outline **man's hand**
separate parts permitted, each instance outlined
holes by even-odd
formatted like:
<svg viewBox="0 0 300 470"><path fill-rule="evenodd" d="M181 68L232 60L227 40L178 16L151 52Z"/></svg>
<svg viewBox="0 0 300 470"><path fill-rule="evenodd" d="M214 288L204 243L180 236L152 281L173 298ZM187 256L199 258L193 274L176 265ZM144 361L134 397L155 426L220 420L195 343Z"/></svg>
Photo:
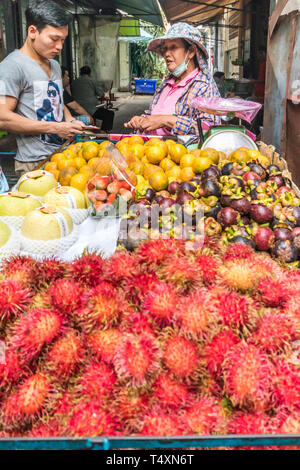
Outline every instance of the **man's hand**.
<svg viewBox="0 0 300 470"><path fill-rule="evenodd" d="M141 123L144 118L143 116L135 116L128 122L123 124L125 128L138 129L142 130Z"/></svg>
<svg viewBox="0 0 300 470"><path fill-rule="evenodd" d="M67 139L73 137L77 134L82 133L83 129L87 126L84 123L78 120L74 120L71 122L63 122L57 123L55 124L55 128L56 128L54 133L58 135L60 137L64 139Z"/></svg>

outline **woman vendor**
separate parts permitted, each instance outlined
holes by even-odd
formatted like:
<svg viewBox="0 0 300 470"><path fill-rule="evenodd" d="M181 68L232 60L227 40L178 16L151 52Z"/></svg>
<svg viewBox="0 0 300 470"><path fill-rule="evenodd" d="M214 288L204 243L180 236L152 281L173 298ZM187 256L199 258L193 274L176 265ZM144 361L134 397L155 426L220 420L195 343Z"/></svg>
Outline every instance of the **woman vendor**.
<svg viewBox="0 0 300 470"><path fill-rule="evenodd" d="M220 97L217 86L209 71L207 63L208 54L201 42L200 34L198 30L186 23L177 23L170 28L165 36L154 39L149 43L148 50L160 54L165 60L169 73L155 93L149 109L142 116L135 116L128 122L123 125L127 128L135 129L144 134L151 135L161 135L198 134L197 117L209 125L220 124L220 118L197 110L191 107L191 103L194 98L199 96L210 97Z"/></svg>

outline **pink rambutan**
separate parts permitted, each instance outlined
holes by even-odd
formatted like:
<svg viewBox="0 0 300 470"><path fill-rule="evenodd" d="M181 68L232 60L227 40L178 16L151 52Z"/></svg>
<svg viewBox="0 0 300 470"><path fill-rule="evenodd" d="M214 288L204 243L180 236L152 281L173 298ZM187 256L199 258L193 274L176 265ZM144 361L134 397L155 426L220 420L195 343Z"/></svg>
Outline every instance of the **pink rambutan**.
<svg viewBox="0 0 300 470"><path fill-rule="evenodd" d="M215 313L224 325L235 331L240 331L244 333L248 330L252 330L257 326L259 319L259 304L256 304L254 300L250 297L236 292L231 292L221 287L217 287L210 290L211 300L211 307L215 312Z"/></svg>
<svg viewBox="0 0 300 470"><path fill-rule="evenodd" d="M260 322L257 330L252 335L250 341L269 354L279 354L279 353L291 351L292 347L292 342L300 339L300 324L293 317L277 311L266 311Z"/></svg>
<svg viewBox="0 0 300 470"><path fill-rule="evenodd" d="M82 403L74 413L68 425L68 435L76 437L95 437L104 435L105 436L111 436L116 435L116 424L112 416L102 408L97 401L92 401L88 403Z"/></svg>
<svg viewBox="0 0 300 470"><path fill-rule="evenodd" d="M46 287L53 282L57 280L65 277L67 273L67 263L62 262L55 259L47 259L39 263L38 261L35 266L34 273L34 277L33 281L37 289L45 288Z"/></svg>
<svg viewBox="0 0 300 470"><path fill-rule="evenodd" d="M26 436L27 437L43 438L46 437L62 437L66 436L67 431L67 427L59 420L55 417L51 417L41 421L40 420L35 423L32 428Z"/></svg>
<svg viewBox="0 0 300 470"><path fill-rule="evenodd" d="M274 383L275 385L273 397L277 406L282 405L291 410L294 407L300 408L300 376L298 367L282 359L275 362L275 374Z"/></svg>
<svg viewBox="0 0 300 470"><path fill-rule="evenodd" d="M119 378L128 382L135 387L149 386L155 378L160 369L160 349L155 338L150 333L142 333L138 335L128 333L124 334L115 356L114 365Z"/></svg>
<svg viewBox="0 0 300 470"><path fill-rule="evenodd" d="M74 374L81 364L83 359L83 349L81 336L78 332L70 328L50 346L46 354L43 358L43 361L41 366L43 371L49 376L56 380L67 380L70 376Z"/></svg>
<svg viewBox="0 0 300 470"><path fill-rule="evenodd" d="M145 297L149 292L153 291L160 282L157 277L155 273L140 273L131 278L127 278L124 283L124 290L127 300L137 306L138 306L144 301Z"/></svg>
<svg viewBox="0 0 300 470"><path fill-rule="evenodd" d="M178 294L175 288L167 283L160 283L155 287L153 291L149 292L146 296L142 306L142 311L150 315L154 319L156 323L160 326L168 325L173 316L177 306L179 299Z"/></svg>
<svg viewBox="0 0 300 470"><path fill-rule="evenodd" d="M145 332L155 336L155 330L154 332L155 324L151 317L145 313L136 311L132 311L127 313L122 317L122 321L120 325L121 331L136 334L140 334Z"/></svg>
<svg viewBox="0 0 300 470"><path fill-rule="evenodd" d="M226 434L226 421L225 412L217 399L212 397L198 396L192 404L186 411L183 416L184 421L186 425L189 434L192 433L200 435L219 434Z"/></svg>
<svg viewBox="0 0 300 470"><path fill-rule="evenodd" d="M208 255L201 254L195 258L195 262L197 265L201 273L203 282L207 287L211 286L215 281L220 265L220 261L215 257Z"/></svg>
<svg viewBox="0 0 300 470"><path fill-rule="evenodd" d="M46 309L35 308L30 310L15 322L12 328L12 334L9 339L10 347L17 351L25 362L30 361L38 356L45 345L50 344L57 335L61 332L62 324L62 318L57 311Z"/></svg>
<svg viewBox="0 0 300 470"><path fill-rule="evenodd" d="M178 436L183 435L187 433L182 422L178 416L174 413L171 414L157 409L150 409L146 414L142 420L140 434L146 436Z"/></svg>
<svg viewBox="0 0 300 470"><path fill-rule="evenodd" d="M141 243L135 252L135 256L138 262L146 265L151 269L156 270L162 264L166 262L170 258L174 259L183 254L184 250L184 243L182 240L170 239L165 239L161 238L156 240L148 240Z"/></svg>
<svg viewBox="0 0 300 470"><path fill-rule="evenodd" d="M87 301L87 292L85 292L80 284L71 280L65 279L59 279L53 283L49 289L45 294L49 302L49 304L56 308L60 312L64 315L71 316L75 317L77 309L84 307Z"/></svg>
<svg viewBox="0 0 300 470"><path fill-rule="evenodd" d="M105 278L110 281L114 283L114 285L119 286L125 279L130 278L136 275L139 271L138 264L135 259L135 256L126 251L122 250L117 252L109 258L105 267Z"/></svg>
<svg viewBox="0 0 300 470"><path fill-rule="evenodd" d="M113 362L117 349L123 337L123 333L119 329L115 328L104 330L95 330L90 333L86 338L86 342L88 346L91 350L93 355L96 359L101 359L107 363Z"/></svg>
<svg viewBox="0 0 300 470"><path fill-rule="evenodd" d="M207 369L212 374L216 377L219 377L221 370L221 366L228 351L234 346L240 342L239 337L230 330L225 329L216 334L210 342L204 347L203 351L203 355Z"/></svg>
<svg viewBox="0 0 300 470"><path fill-rule="evenodd" d="M76 282L83 286L90 287L94 287L98 285L103 279L103 271L105 266L105 262L99 255L93 254L84 254L79 258L72 262L69 266L69 276Z"/></svg>
<svg viewBox="0 0 300 470"><path fill-rule="evenodd" d="M158 271L158 276L161 280L169 282L173 284L177 287L182 291L189 289L197 288L202 286L202 279L201 272L197 265L191 261L188 257L176 257L174 258L169 258L164 264L159 267Z"/></svg>
<svg viewBox="0 0 300 470"><path fill-rule="evenodd" d="M223 264L219 270L219 281L224 284L230 289L243 292L251 292L257 289L257 286L260 280L268 276L269 274L268 270L263 268L259 263L249 259L243 260L239 259L235 261L228 261Z"/></svg>
<svg viewBox="0 0 300 470"><path fill-rule="evenodd" d="M116 382L116 375L112 367L104 363L100 363L95 361L91 361L88 366L83 372L76 380L74 390L76 394L80 396L84 395L86 400L97 400L95 401L103 400L111 395Z"/></svg>
<svg viewBox="0 0 300 470"><path fill-rule="evenodd" d="M153 397L158 403L158 405L164 407L172 409L177 409L187 405L189 398L189 392L187 386L179 383L173 379L167 374L161 374L154 383L153 388L154 393Z"/></svg>
<svg viewBox="0 0 300 470"><path fill-rule="evenodd" d="M291 413L286 419L283 423L281 427L280 432L284 434L300 434L300 409L296 409L291 412Z"/></svg>
<svg viewBox="0 0 300 470"><path fill-rule="evenodd" d="M251 435L256 434L269 434L273 433L277 431L275 421L263 412L257 412L253 413L245 412L235 412L232 416L228 423L228 430L229 434L247 434Z"/></svg>
<svg viewBox="0 0 300 470"><path fill-rule="evenodd" d="M224 254L224 260L225 262L230 261L243 260L252 259L255 255L255 251L249 246L242 244L234 243L236 244L230 244L228 245Z"/></svg>
<svg viewBox="0 0 300 470"><path fill-rule="evenodd" d="M271 395L273 388L274 367L264 353L254 346L241 341L240 343L230 349L226 355L222 367L224 383L224 391L229 397L234 406L246 407L251 410L256 411L263 411L267 409L270 403Z"/></svg>
<svg viewBox="0 0 300 470"><path fill-rule="evenodd" d="M29 377L14 391L9 395L7 399L3 402L1 410L1 418L6 427L14 426L18 423L22 423L33 420L36 416L40 416L43 411L45 410L47 399L52 390L51 382L47 377L39 372Z"/></svg>
<svg viewBox="0 0 300 470"><path fill-rule="evenodd" d="M122 428L130 430L132 432L137 432L136 423L137 418L142 417L147 411L149 403L149 394L143 394L138 390L126 386L122 386L115 389L115 394L114 399L112 403L113 411L114 415L119 417L120 421L122 424Z"/></svg>
<svg viewBox="0 0 300 470"><path fill-rule="evenodd" d="M184 336L201 341L206 340L218 329L218 318L213 309L212 301L209 290L205 288L200 288L195 294L191 294L180 298L177 304L174 316L174 324L179 327Z"/></svg>
<svg viewBox="0 0 300 470"><path fill-rule="evenodd" d="M35 278L34 273L38 262L32 258L24 256L15 256L5 260L1 264L1 270L5 278L12 281L16 281L20 283L26 287L30 286L33 287Z"/></svg>
<svg viewBox="0 0 300 470"><path fill-rule="evenodd" d="M21 379L23 379L29 372L24 365L24 361L22 357L21 357L13 350L8 347L5 351L5 356L2 361L1 357L0 368L0 388L5 390L9 389Z"/></svg>
<svg viewBox="0 0 300 470"><path fill-rule="evenodd" d="M192 341L179 336L173 333L167 340L165 345L165 349L163 357L164 362L167 368L177 377L183 379L189 380L197 371L199 364L199 353L198 348L196 343Z"/></svg>
<svg viewBox="0 0 300 470"><path fill-rule="evenodd" d="M18 314L22 313L28 306L32 299L32 295L30 289L24 287L20 281L9 280L5 280L0 282L0 327L4 327L5 323L13 318Z"/></svg>
<svg viewBox="0 0 300 470"><path fill-rule="evenodd" d="M267 278L260 281L257 288L261 302L263 302L265 306L278 308L279 307L284 307L289 297L289 293L285 286L285 284L279 280L274 280L270 277Z"/></svg>

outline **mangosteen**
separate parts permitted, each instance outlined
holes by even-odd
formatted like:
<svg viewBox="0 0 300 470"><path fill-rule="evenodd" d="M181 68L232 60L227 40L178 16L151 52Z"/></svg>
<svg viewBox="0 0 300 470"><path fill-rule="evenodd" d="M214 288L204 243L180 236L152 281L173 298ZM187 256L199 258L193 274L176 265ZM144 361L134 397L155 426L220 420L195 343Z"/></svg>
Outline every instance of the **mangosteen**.
<svg viewBox="0 0 300 470"><path fill-rule="evenodd" d="M249 167L251 172L255 173L262 179L260 180L265 180L267 175L267 174L265 170L260 164L256 163L249 163L248 166Z"/></svg>
<svg viewBox="0 0 300 470"><path fill-rule="evenodd" d="M279 188L285 185L284 179L281 173L277 174L276 174L269 177L269 181L274 181L277 185L278 189Z"/></svg>
<svg viewBox="0 0 300 470"><path fill-rule="evenodd" d="M245 165L242 165L238 163L234 163L233 166L231 173L236 176L243 176L245 172Z"/></svg>
<svg viewBox="0 0 300 470"><path fill-rule="evenodd" d="M268 166L267 171L271 176L272 174L280 172L280 168L276 165L272 164Z"/></svg>
<svg viewBox="0 0 300 470"><path fill-rule="evenodd" d="M218 222L224 227L229 227L229 226L237 224L239 221L240 217L239 213L230 207L226 207L221 209L218 213L217 218Z"/></svg>
<svg viewBox="0 0 300 470"><path fill-rule="evenodd" d="M244 173L243 177L243 181L247 183L248 183L248 181L252 183L252 181L257 180L259 180L261 183L261 177L256 173L251 171L249 172Z"/></svg>
<svg viewBox="0 0 300 470"><path fill-rule="evenodd" d="M128 231L128 233L126 241L126 248L131 251L132 251L138 247L141 242L147 239L148 239L148 235L146 231L138 229L139 228L134 227Z"/></svg>
<svg viewBox="0 0 300 470"><path fill-rule="evenodd" d="M231 203L231 197L228 195L222 194L220 201L222 206L225 207L230 207Z"/></svg>
<svg viewBox="0 0 300 470"><path fill-rule="evenodd" d="M205 234L208 236L213 236L220 235L222 232L222 227L214 218L210 217L206 218L205 217L204 228ZM202 223L201 221L201 226L198 225L198 227L201 231L202 229Z"/></svg>
<svg viewBox="0 0 300 470"><path fill-rule="evenodd" d="M171 194L175 194L179 192L180 188L180 183L176 181L172 181L174 182L169 183L168 188L169 193Z"/></svg>
<svg viewBox="0 0 300 470"><path fill-rule="evenodd" d="M292 240L293 236L292 234L292 230L284 227L277 227L274 229L275 241L282 240Z"/></svg>
<svg viewBox="0 0 300 470"><path fill-rule="evenodd" d="M145 200L146 198L149 202L153 202L151 201L153 200L155 196L155 192L152 188L148 188L146 191L145 196Z"/></svg>
<svg viewBox="0 0 300 470"><path fill-rule="evenodd" d="M204 179L201 184L201 188L203 191L205 197L214 196L219 197L221 194L221 190L220 185L216 180L210 179Z"/></svg>
<svg viewBox="0 0 300 470"><path fill-rule="evenodd" d="M298 255L298 250L295 248L290 240L279 240L277 241L276 241L273 248L272 249L272 255L281 260L287 263L293 262L297 261Z"/></svg>
<svg viewBox="0 0 300 470"><path fill-rule="evenodd" d="M206 217L211 217L217 220L218 213L219 213L221 209L221 206L218 202L206 215L205 213Z"/></svg>
<svg viewBox="0 0 300 470"><path fill-rule="evenodd" d="M186 191L183 191L179 193L176 200L176 203L182 205L189 201L195 200L194 199L194 198L191 194Z"/></svg>
<svg viewBox="0 0 300 470"><path fill-rule="evenodd" d="M195 192L196 188L196 187L193 183L189 182L183 182L180 184L180 188L179 191Z"/></svg>
<svg viewBox="0 0 300 470"><path fill-rule="evenodd" d="M256 222L260 224L263 224L271 222L274 216L273 211L268 207L261 204L252 204L251 206L250 213L250 217Z"/></svg>
<svg viewBox="0 0 300 470"><path fill-rule="evenodd" d="M166 198L168 197L164 198L159 202L160 209L166 209L170 208L175 204L175 200L171 198Z"/></svg>
<svg viewBox="0 0 300 470"><path fill-rule="evenodd" d="M255 244L253 240L251 238L242 236L236 236L228 240L230 244L231 243L235 243L242 244L252 247L253 249L255 248Z"/></svg>
<svg viewBox="0 0 300 470"><path fill-rule="evenodd" d="M199 177L194 177L189 181L192 183L197 186L198 185L201 183L201 178Z"/></svg>
<svg viewBox="0 0 300 470"><path fill-rule="evenodd" d="M155 195L154 200L155 201L159 204L164 198L163 196L159 195Z"/></svg>
<svg viewBox="0 0 300 470"><path fill-rule="evenodd" d="M228 162L230 163L226 163L222 168L222 175L230 175L232 170L233 164L232 162Z"/></svg>
<svg viewBox="0 0 300 470"><path fill-rule="evenodd" d="M297 227L293 229L292 232L292 238L297 237L295 236L300 236L300 227Z"/></svg>
<svg viewBox="0 0 300 470"><path fill-rule="evenodd" d="M245 190L245 187L243 179L239 177L231 176L229 180L229 184L230 184L237 188L242 188L240 189Z"/></svg>
<svg viewBox="0 0 300 470"><path fill-rule="evenodd" d="M292 241L293 247L297 249L299 254L300 252L300 227L296 227L292 232Z"/></svg>
<svg viewBox="0 0 300 470"><path fill-rule="evenodd" d="M254 239L255 245L257 250L262 251L268 251L273 246L275 238L273 231L268 227L255 227L253 230Z"/></svg>
<svg viewBox="0 0 300 470"><path fill-rule="evenodd" d="M294 218L295 216L295 223L296 227L300 227L300 207L296 206L297 207L293 207L293 209L292 214Z"/></svg>
<svg viewBox="0 0 300 470"><path fill-rule="evenodd" d="M250 225L250 219L246 216L242 216L241 219L241 223L246 226Z"/></svg>
<svg viewBox="0 0 300 470"><path fill-rule="evenodd" d="M136 202L131 205L135 205L135 207L145 206L150 205L150 201L148 199L144 198L141 198Z"/></svg>
<svg viewBox="0 0 300 470"><path fill-rule="evenodd" d="M246 215L250 212L251 206L251 202L245 197L241 197L243 198L235 199L231 199L231 202L230 207L237 211L242 215Z"/></svg>
<svg viewBox="0 0 300 470"><path fill-rule="evenodd" d="M290 188L286 186L282 186L278 189L277 194L279 196L283 195L281 194L289 193L293 192L292 188Z"/></svg>
<svg viewBox="0 0 300 470"><path fill-rule="evenodd" d="M221 175L221 173L218 167L214 165L211 165L211 166L203 171L202 175L202 179L208 179L206 178L219 180Z"/></svg>
<svg viewBox="0 0 300 470"><path fill-rule="evenodd" d="M258 198L258 193L256 188L252 189L250 192L250 196L252 200L257 200Z"/></svg>
<svg viewBox="0 0 300 470"><path fill-rule="evenodd" d="M162 190L156 193L157 196L161 196L165 198L166 198L170 197L170 193L169 192L165 190Z"/></svg>

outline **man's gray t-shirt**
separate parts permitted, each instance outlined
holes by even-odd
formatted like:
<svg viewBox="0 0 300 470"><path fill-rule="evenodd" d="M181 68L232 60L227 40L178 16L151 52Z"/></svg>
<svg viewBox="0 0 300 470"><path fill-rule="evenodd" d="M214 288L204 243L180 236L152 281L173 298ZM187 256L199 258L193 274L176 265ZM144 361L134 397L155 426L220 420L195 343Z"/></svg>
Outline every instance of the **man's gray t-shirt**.
<svg viewBox="0 0 300 470"><path fill-rule="evenodd" d="M87 75L82 75L77 79L72 82L71 86L72 96L88 113L92 115L96 112L99 101L97 96L103 96L103 90L97 82L92 78Z"/></svg>
<svg viewBox="0 0 300 470"><path fill-rule="evenodd" d="M49 60L51 67L51 75L49 77L43 68L34 60L23 53L19 50L15 50L4 59L0 64L0 100L3 100L5 96L12 96L18 100L17 106L15 110L19 115L38 121L53 121L60 122L65 120L64 111L63 92L63 88L61 76L61 69L59 63L54 60ZM56 150L62 145L63 141L59 136L52 134L31 135L17 134L17 141L18 151L15 159L22 162L37 161L43 159Z"/></svg>

